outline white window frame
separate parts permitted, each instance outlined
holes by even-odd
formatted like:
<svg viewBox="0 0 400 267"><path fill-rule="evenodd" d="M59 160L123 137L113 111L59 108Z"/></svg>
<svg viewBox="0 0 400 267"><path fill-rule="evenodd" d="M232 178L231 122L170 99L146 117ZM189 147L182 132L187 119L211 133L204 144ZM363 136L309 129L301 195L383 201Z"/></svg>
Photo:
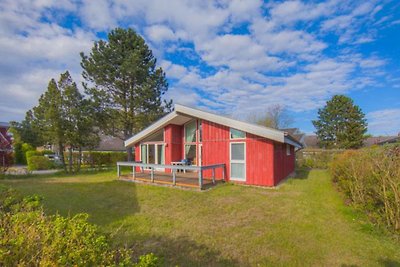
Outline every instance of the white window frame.
<svg viewBox="0 0 400 267"><path fill-rule="evenodd" d="M289 156L291 155L291 148L289 144L286 144L286 155Z"/></svg>
<svg viewBox="0 0 400 267"><path fill-rule="evenodd" d="M245 182L247 178L246 173L247 166L246 161L246 157L247 151L246 146L246 142L242 141L243 142L230 142L229 145L229 152L230 150L229 157L230 176L230 180L235 181L240 181ZM242 160L232 160L232 144L244 144L244 159ZM244 164L244 178L242 178L232 177L231 166L232 163L239 163Z"/></svg>
<svg viewBox="0 0 400 267"><path fill-rule="evenodd" d="M163 148L164 154L164 162L165 160L165 143L143 143L141 144L140 145L140 159L143 163L143 159L142 150L141 146L145 146L146 148L146 163L149 164L149 145L154 145L155 147L155 163L153 164L158 164L162 165L164 163L158 163L158 151L157 146L164 146L164 150ZM161 168L157 168L157 170L164 170ZM146 168L144 169L148 169L150 168Z"/></svg>
<svg viewBox="0 0 400 267"><path fill-rule="evenodd" d="M230 140L241 140L246 139L246 132L238 129L234 128L231 127L229 131L229 134ZM242 132L244 133L244 137L237 138L233 138L231 132L232 129L238 131Z"/></svg>

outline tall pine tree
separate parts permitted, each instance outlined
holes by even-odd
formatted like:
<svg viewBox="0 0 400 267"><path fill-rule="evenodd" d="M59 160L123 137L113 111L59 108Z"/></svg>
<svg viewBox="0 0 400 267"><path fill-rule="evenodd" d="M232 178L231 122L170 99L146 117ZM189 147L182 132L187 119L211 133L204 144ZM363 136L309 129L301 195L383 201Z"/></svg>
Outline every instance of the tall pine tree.
<svg viewBox="0 0 400 267"><path fill-rule="evenodd" d="M33 108L34 122L35 126L41 129L42 136L41 137L44 141L52 144L57 147L63 167L66 172L74 172L79 171L81 160L81 153L78 154L78 161L76 165L73 161L73 148L81 152L83 146L93 146L98 140L97 134L95 130L92 110L82 95L73 81L68 71L61 75L58 84L53 78L49 83L47 91L41 95L38 105ZM64 149L68 149L68 164L64 163Z"/></svg>
<svg viewBox="0 0 400 267"><path fill-rule="evenodd" d="M150 124L171 109L172 101L162 101L162 95L169 89L163 70L156 67L156 60L143 38L131 29L124 29L118 28L108 33L108 41L96 41L89 56L81 53L81 65L83 69L83 76L87 82L84 86L86 92L94 102L97 109L97 119L102 130L105 134L114 136L124 140L130 137ZM132 150L128 149L128 160L132 160Z"/></svg>
<svg viewBox="0 0 400 267"><path fill-rule="evenodd" d="M360 107L354 104L352 99L343 95L334 95L331 100L327 101L326 106L318 111L318 120L311 121L316 129L316 133L318 137L320 146L327 148L338 148L343 149L358 148L362 146L365 138L365 134L367 131L367 124L364 113L361 111Z"/></svg>

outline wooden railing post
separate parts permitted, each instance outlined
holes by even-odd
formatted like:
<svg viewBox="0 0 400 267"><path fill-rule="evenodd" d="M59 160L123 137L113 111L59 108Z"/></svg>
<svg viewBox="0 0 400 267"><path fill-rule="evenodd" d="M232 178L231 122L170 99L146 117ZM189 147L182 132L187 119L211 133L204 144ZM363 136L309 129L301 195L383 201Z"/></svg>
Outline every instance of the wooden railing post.
<svg viewBox="0 0 400 267"><path fill-rule="evenodd" d="M135 166L131 167L133 168L132 171L132 176L134 180L135 178Z"/></svg>
<svg viewBox="0 0 400 267"><path fill-rule="evenodd" d="M176 170L174 169L172 169L173 184L175 187L176 183Z"/></svg>
<svg viewBox="0 0 400 267"><path fill-rule="evenodd" d="M212 183L215 184L215 168L212 168Z"/></svg>
<svg viewBox="0 0 400 267"><path fill-rule="evenodd" d="M121 165L117 164L117 173L118 179L120 176L120 166Z"/></svg>
<svg viewBox="0 0 400 267"><path fill-rule="evenodd" d="M225 179L225 163L222 168L222 177L223 181L227 181Z"/></svg>
<svg viewBox="0 0 400 267"><path fill-rule="evenodd" d="M151 182L154 183L154 169L155 168L151 167Z"/></svg>
<svg viewBox="0 0 400 267"><path fill-rule="evenodd" d="M202 190L203 186L203 179L201 166L198 173L199 185L200 190Z"/></svg>

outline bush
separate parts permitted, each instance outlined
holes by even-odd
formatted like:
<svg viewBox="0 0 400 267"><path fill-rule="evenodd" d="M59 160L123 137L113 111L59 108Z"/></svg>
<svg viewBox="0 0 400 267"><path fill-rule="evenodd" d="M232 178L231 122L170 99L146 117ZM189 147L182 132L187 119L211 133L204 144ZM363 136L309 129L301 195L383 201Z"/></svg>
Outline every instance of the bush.
<svg viewBox="0 0 400 267"><path fill-rule="evenodd" d="M1 187L0 194L0 266L144 266L158 266L158 259L152 254L142 256L137 264L133 264L129 249L112 250L109 244L108 238L100 233L97 227L87 222L88 214L80 214L66 218L59 215L48 216L44 214L43 209L40 205L40 198L36 196L21 199L13 190Z"/></svg>
<svg viewBox="0 0 400 267"><path fill-rule="evenodd" d="M356 207L358 207L367 213L372 220L377 223L385 226L400 234L400 145L367 148L355 151L348 151L336 156L330 166L330 170L333 180L346 195Z"/></svg>
<svg viewBox="0 0 400 267"><path fill-rule="evenodd" d="M90 152L83 152L82 161L83 164L91 167L96 168L106 166L115 166L118 161L125 161L127 157L127 153L125 152L101 152L94 151Z"/></svg>
<svg viewBox="0 0 400 267"><path fill-rule="evenodd" d="M26 143L15 143L14 146L14 153L15 163L20 164L27 164L26 153L28 151L35 150L35 148L30 145Z"/></svg>
<svg viewBox="0 0 400 267"><path fill-rule="evenodd" d="M327 169L329 164L332 160L336 154L337 154L343 151L341 150L334 150L314 149L303 149L296 152L296 163L297 167Z"/></svg>
<svg viewBox="0 0 400 267"><path fill-rule="evenodd" d="M29 171L38 170L47 170L52 168L53 166L52 162L46 157L44 156L31 156L27 158L28 168Z"/></svg>

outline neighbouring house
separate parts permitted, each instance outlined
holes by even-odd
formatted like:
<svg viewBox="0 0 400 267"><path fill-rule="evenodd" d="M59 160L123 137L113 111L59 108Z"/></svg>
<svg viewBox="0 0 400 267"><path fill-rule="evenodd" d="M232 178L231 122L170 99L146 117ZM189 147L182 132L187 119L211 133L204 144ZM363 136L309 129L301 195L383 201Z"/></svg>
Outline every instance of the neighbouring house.
<svg viewBox="0 0 400 267"><path fill-rule="evenodd" d="M9 126L9 124L5 122L0 122L0 166L7 166L12 163L12 153L13 149L12 148L12 141L11 136L8 132Z"/></svg>
<svg viewBox="0 0 400 267"><path fill-rule="evenodd" d="M175 162L180 162L184 160L194 166L212 166L224 164L224 170L218 169L216 176L221 177L225 180L251 185L264 186L275 186L295 171L295 149L303 147L300 142L286 132L253 124L248 123L196 109L176 104L174 110L142 131L125 141L125 147L134 147L135 153L135 160L142 164L158 164L162 172L172 172L168 167ZM211 170L204 170L204 177L211 176ZM126 166L139 166L134 164ZM136 167L136 171L141 169Z"/></svg>
<svg viewBox="0 0 400 267"><path fill-rule="evenodd" d="M369 147L375 145L381 145L389 143L394 143L400 141L400 132L398 136L373 136L366 138L363 142L363 146L365 147ZM319 148L317 135L306 135L303 139L304 148Z"/></svg>

